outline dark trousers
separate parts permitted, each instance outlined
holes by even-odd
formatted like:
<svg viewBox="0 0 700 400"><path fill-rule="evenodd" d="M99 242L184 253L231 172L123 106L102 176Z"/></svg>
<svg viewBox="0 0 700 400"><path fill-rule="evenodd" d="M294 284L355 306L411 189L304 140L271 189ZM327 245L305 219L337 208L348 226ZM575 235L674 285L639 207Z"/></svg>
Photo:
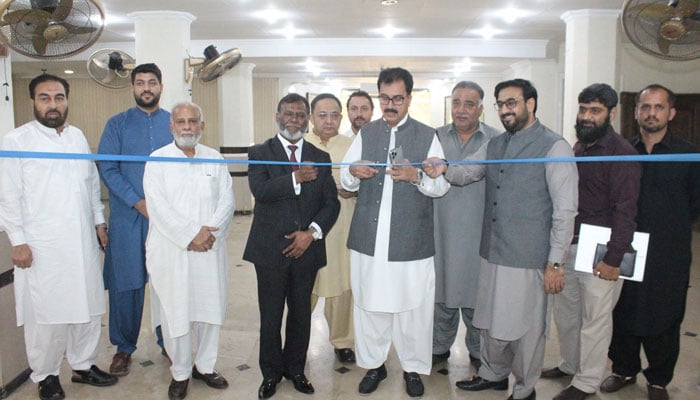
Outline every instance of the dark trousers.
<svg viewBox="0 0 700 400"><path fill-rule="evenodd" d="M680 321L655 336L643 336L625 335L617 333L614 328L608 355L612 362L612 373L627 377L634 376L642 370L640 356L641 347L643 347L649 364L643 372L649 384L665 387L672 379L675 366L679 355L680 345Z"/></svg>
<svg viewBox="0 0 700 400"><path fill-rule="evenodd" d="M278 379L284 375L291 376L304 373L305 362L309 343L311 311L311 294L317 271L311 268L301 268L293 261L289 266L269 266L255 265L258 288L258 298L261 324L260 329L260 349L259 358L260 368L264 378L271 378ZM284 345L281 338L282 320L286 302L287 308L287 313Z"/></svg>
<svg viewBox="0 0 700 400"><path fill-rule="evenodd" d="M144 302L144 287L139 289L129 290L118 292L114 290L108 290L109 310L109 328L110 342L117 347L117 352L123 352L131 355L135 351L141 325ZM163 345L162 334L159 326L156 330L157 342L162 349Z"/></svg>

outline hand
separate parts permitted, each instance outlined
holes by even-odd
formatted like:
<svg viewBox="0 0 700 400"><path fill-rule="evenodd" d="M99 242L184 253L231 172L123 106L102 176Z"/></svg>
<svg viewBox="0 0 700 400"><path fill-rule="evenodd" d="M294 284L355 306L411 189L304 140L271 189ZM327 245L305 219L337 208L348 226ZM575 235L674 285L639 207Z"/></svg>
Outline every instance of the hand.
<svg viewBox="0 0 700 400"><path fill-rule="evenodd" d="M338 195L342 198L346 199L350 198L355 197L358 195L357 192L348 191L344 189L340 188L339 190L338 188Z"/></svg>
<svg viewBox="0 0 700 400"><path fill-rule="evenodd" d="M23 245L13 246L11 252L11 256L13 264L18 267L23 269L32 267L33 258L31 250L27 244L21 244Z"/></svg>
<svg viewBox="0 0 700 400"><path fill-rule="evenodd" d="M448 168L448 165L445 160L437 157L431 157L423 161L422 166L423 171L431 178L436 178L444 174Z"/></svg>
<svg viewBox="0 0 700 400"><path fill-rule="evenodd" d="M418 183L419 179L418 169L411 165L409 160L404 159L394 164L392 164L390 168L388 168L386 173L391 176L393 181L404 181L414 183Z"/></svg>
<svg viewBox="0 0 700 400"><path fill-rule="evenodd" d="M135 203L133 207L143 216L147 219L149 218L146 204L145 199L141 199Z"/></svg>
<svg viewBox="0 0 700 400"><path fill-rule="evenodd" d="M294 171L296 182L299 184L315 180L317 177L317 167L310 165L301 165L298 170Z"/></svg>
<svg viewBox="0 0 700 400"><path fill-rule="evenodd" d="M600 261L594 266L593 271L594 276L596 276L602 279L610 281L617 281L620 273L620 269L612 266L608 264L603 261Z"/></svg>
<svg viewBox="0 0 700 400"><path fill-rule="evenodd" d="M366 160L359 160L349 167L349 171L351 175L359 179L366 179L374 177L379 171L377 168L372 167L368 165L361 165L364 164L370 164L373 162Z"/></svg>
<svg viewBox="0 0 700 400"><path fill-rule="evenodd" d="M98 240L100 245L103 250L105 249L108 243L108 239L107 228L105 225L101 225L96 227L97 234Z"/></svg>
<svg viewBox="0 0 700 400"><path fill-rule="evenodd" d="M551 263L548 263L545 268L544 277L544 281L545 293L550 294L555 294L561 292L564 287L564 271L562 266L556 270L553 267Z"/></svg>
<svg viewBox="0 0 700 400"><path fill-rule="evenodd" d="M211 232L219 230L217 227L202 226L199 232L191 242L188 246L188 250L196 251L201 252L206 252L212 248L216 239L214 235Z"/></svg>
<svg viewBox="0 0 700 400"><path fill-rule="evenodd" d="M285 236L286 239L291 239L292 243L283 250L283 255L297 259L303 255L310 245L314 240L311 231L308 229L304 231L295 231Z"/></svg>

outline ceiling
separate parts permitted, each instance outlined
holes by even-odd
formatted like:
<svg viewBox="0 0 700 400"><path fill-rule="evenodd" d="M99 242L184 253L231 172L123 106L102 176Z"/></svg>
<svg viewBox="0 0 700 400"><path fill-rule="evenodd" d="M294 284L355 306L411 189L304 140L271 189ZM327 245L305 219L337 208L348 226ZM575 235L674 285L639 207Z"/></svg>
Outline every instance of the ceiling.
<svg viewBox="0 0 700 400"><path fill-rule="evenodd" d="M380 68L387 66L402 66L417 74L448 77L468 72L475 75L501 73L515 62L525 59L557 59L565 37L565 25L560 16L567 11L581 9L620 10L625 0L401 0L396 5L385 6L376 0L101 0L106 13L106 26L97 44L90 49L67 60L34 60L13 53L13 75L34 76L44 69L52 73L61 73L65 69L73 69L78 76L85 75L85 61L92 51L107 47L117 47L133 54L134 24L127 14L132 12L161 10L189 12L196 18L191 25L191 55L200 56L205 45L214 44L222 51L234 47L240 48L245 62L255 63L254 75L263 76L359 76L374 77ZM520 18L510 23L503 19L511 7L517 7ZM491 39L484 39L479 31L486 26L499 30ZM392 38L386 38L379 30L388 26L396 30ZM268 22L264 18L280 14L276 22ZM293 39L284 37L291 32L297 33Z"/></svg>

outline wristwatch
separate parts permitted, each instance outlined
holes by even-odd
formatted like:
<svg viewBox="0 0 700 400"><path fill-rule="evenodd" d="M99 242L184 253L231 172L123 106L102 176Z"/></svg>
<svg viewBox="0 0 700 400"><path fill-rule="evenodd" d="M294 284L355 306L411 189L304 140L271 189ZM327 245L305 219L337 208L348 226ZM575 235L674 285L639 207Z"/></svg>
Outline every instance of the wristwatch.
<svg viewBox="0 0 700 400"><path fill-rule="evenodd" d="M552 264L552 268L556 271L560 269L561 268L561 264L556 262Z"/></svg>
<svg viewBox="0 0 700 400"><path fill-rule="evenodd" d="M312 226L308 228L311 230L311 233L314 240L318 240L322 237L321 233Z"/></svg>

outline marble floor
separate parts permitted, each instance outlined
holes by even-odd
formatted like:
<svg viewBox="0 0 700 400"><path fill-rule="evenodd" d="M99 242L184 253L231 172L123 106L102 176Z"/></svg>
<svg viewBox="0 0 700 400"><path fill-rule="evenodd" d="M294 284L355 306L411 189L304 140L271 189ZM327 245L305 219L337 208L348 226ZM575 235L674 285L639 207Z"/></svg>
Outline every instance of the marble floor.
<svg viewBox="0 0 700 400"><path fill-rule="evenodd" d="M259 318L256 297L256 281L253 267L241 258L252 216L235 216L228 243L230 262L228 312L222 331L217 369L228 379L230 386L225 390L211 389L199 380L190 382L188 399L256 399L261 377L257 363ZM60 378L68 399L167 399L167 391L170 380L169 363L160 353L150 329L150 315L146 309L138 350L133 355L131 373L123 378L114 387L100 388L71 383L69 367L64 362ZM333 350L327 339L327 330L320 301L313 315L311 343L308 355L306 374L317 390L314 396L297 393L289 381L281 382L273 399L358 399L357 386L366 371L353 365L343 366L334 358ZM674 379L668 387L671 398L677 400L700 399L700 328L700 235L696 233L694 239L695 260L693 265L686 317L682 327L681 352ZM474 374L463 341L459 341L452 347L452 355L448 362L435 367L431 375L423 378L426 389L423 399L505 399L510 392L489 391L472 393L456 389L455 382ZM392 350L387 365L389 376L380 385L377 391L365 398L382 399L407 399L398 359ZM588 398L608 400L646 399L646 381L640 376L637 383L614 394L599 394ZM567 379L557 380L540 380L536 387L539 399L550 399L568 384ZM115 348L109 343L107 328L103 327L98 365L107 370ZM36 385L28 381L8 397L13 400L38 399ZM558 359L558 345L556 340L550 339L547 344L545 366L554 366ZM458 337L464 337L463 326Z"/></svg>

